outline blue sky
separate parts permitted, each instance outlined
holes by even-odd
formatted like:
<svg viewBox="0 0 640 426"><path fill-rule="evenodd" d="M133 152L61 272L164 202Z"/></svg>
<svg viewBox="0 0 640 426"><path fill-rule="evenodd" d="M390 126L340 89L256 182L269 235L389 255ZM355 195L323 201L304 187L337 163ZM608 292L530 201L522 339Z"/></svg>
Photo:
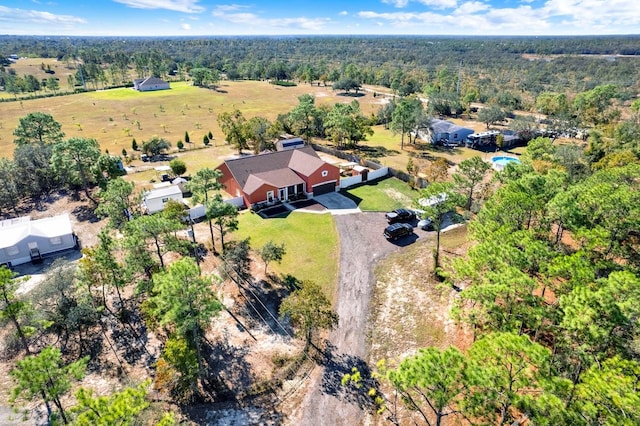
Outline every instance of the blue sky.
<svg viewBox="0 0 640 426"><path fill-rule="evenodd" d="M249 1L219 2L207 0L4 0L0 6L0 34L33 35L155 36L248 35L290 35L363 34L386 35L402 34L413 35L577 35L640 34L640 0L399 0L347 1L322 0L298 2L294 1Z"/></svg>

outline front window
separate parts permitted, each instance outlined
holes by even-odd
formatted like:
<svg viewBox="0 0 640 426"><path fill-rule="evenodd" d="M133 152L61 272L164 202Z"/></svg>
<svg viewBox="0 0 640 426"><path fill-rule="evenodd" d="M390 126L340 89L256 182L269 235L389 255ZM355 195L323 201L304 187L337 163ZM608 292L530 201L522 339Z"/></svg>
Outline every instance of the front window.
<svg viewBox="0 0 640 426"><path fill-rule="evenodd" d="M17 255L19 252L19 250L17 246L12 246L5 249L8 256L10 256Z"/></svg>
<svg viewBox="0 0 640 426"><path fill-rule="evenodd" d="M49 239L50 244L53 245L61 245L62 243L61 237L57 236Z"/></svg>

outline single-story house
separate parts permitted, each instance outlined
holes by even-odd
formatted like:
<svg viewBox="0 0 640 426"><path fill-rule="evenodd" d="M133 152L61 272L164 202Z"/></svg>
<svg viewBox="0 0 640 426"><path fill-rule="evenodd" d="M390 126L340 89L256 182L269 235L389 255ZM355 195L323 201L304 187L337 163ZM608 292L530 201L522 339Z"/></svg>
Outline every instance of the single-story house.
<svg viewBox="0 0 640 426"><path fill-rule="evenodd" d="M0 221L0 264L17 265L32 261L37 262L41 261L43 256L57 252L78 247L78 241L72 230L68 213L57 216L35 220L27 216Z"/></svg>
<svg viewBox="0 0 640 426"><path fill-rule="evenodd" d="M427 139L433 144L454 144L463 145L468 136L475 132L471 129L467 128L445 120L433 119L427 130Z"/></svg>
<svg viewBox="0 0 640 426"><path fill-rule="evenodd" d="M133 82L135 90L141 91L148 91L163 90L170 89L169 83L159 78L155 77L148 77L144 79L135 79Z"/></svg>
<svg viewBox="0 0 640 426"><path fill-rule="evenodd" d="M183 203L183 195L182 191L178 185L167 185L169 186L153 189L148 191L143 195L142 208L145 213L152 214L163 210L165 205L170 200L172 200Z"/></svg>
<svg viewBox="0 0 640 426"><path fill-rule="evenodd" d="M340 178L340 172L339 168L322 160L311 146L227 160L216 168L222 172L221 182L232 197L243 197L246 208L256 203L282 201L300 197L306 197L334 192L339 188Z"/></svg>

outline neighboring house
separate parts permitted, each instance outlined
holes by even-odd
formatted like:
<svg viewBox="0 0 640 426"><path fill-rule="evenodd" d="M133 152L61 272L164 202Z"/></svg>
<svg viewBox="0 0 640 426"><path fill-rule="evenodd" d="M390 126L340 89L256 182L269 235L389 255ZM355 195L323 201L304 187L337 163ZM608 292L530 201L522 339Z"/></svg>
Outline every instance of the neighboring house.
<svg viewBox="0 0 640 426"><path fill-rule="evenodd" d="M281 201L302 197L306 197L333 192L339 187L341 169L322 160L310 146L305 147L227 160L217 168L224 174L220 180L231 197L243 197L245 206L249 207L256 203Z"/></svg>
<svg viewBox="0 0 640 426"><path fill-rule="evenodd" d="M155 77L148 77L144 79L137 79L133 81L134 89L140 91L150 91L170 89L169 83L159 78Z"/></svg>
<svg viewBox="0 0 640 426"><path fill-rule="evenodd" d="M36 263L41 261L43 256L69 249L78 247L78 241L72 230L71 224L68 214L61 215L37 220L33 220L28 216L0 221L0 264L17 265L32 261Z"/></svg>
<svg viewBox="0 0 640 426"><path fill-rule="evenodd" d="M183 202L183 193L178 185L171 185L159 188L148 191L143 195L142 208L145 213L152 214L163 210L166 203L170 200L181 202Z"/></svg>
<svg viewBox="0 0 640 426"><path fill-rule="evenodd" d="M426 133L426 139L433 144L452 144L463 145L467 137L475 132L471 129L467 128L448 121L437 119L433 119Z"/></svg>
<svg viewBox="0 0 640 426"><path fill-rule="evenodd" d="M294 149L306 146L305 145L303 139L298 137L294 138L287 139L276 141L276 150L279 151Z"/></svg>

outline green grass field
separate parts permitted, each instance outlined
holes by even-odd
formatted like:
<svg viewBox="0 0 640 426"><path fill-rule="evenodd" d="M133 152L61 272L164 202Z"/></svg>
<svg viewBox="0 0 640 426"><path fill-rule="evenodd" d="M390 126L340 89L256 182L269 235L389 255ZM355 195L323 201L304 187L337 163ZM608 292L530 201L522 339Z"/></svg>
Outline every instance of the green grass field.
<svg viewBox="0 0 640 426"><path fill-rule="evenodd" d="M330 214L318 214L294 212L285 217L279 218L263 219L257 214L246 211L241 214L238 232L234 232L232 238L238 240L250 237L251 247L255 250L259 250L267 241L271 240L278 244L285 244L286 253L281 264L273 263L269 265L268 273L277 273L283 275L290 274L301 280L311 280L321 285L325 291L328 297L332 298L335 293L338 273L339 253L339 240L335 223Z"/></svg>
<svg viewBox="0 0 640 426"><path fill-rule="evenodd" d="M60 122L67 137L78 137L95 138L103 148L119 155L123 148L130 150L133 137L139 144L157 134L168 140L175 146L179 140L183 140L187 131L193 144L202 145L203 136L211 131L219 145L225 140L216 120L220 113L240 109L245 117L261 116L274 121L278 114L290 111L298 102L298 97L307 93L315 95L317 104L349 103L353 98L339 96L329 87L302 85L291 87L281 87L258 81L221 81L216 90L195 87L185 82L171 83L171 90L141 93L129 88L113 89L62 96L2 103L0 119L0 156L11 157L13 150L13 133L21 118L32 112L50 113L56 121ZM368 94L358 99L365 115L377 111L381 101Z"/></svg>
<svg viewBox="0 0 640 426"><path fill-rule="evenodd" d="M362 211L388 211L403 207L412 207L413 202L419 195L419 191L413 190L407 183L395 178L387 178L356 187L344 190L343 193L354 200Z"/></svg>

